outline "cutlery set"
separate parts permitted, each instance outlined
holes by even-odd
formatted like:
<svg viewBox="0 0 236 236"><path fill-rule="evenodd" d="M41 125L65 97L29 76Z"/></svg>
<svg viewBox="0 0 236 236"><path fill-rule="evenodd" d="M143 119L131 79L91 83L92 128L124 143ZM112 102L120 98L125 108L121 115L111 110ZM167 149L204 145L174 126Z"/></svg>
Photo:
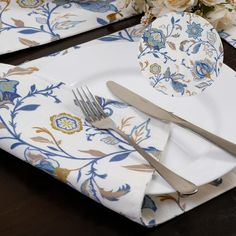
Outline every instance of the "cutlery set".
<svg viewBox="0 0 236 236"><path fill-rule="evenodd" d="M117 128L115 123L103 110L96 98L86 86L72 90L75 98L74 102L81 110L85 116L87 121L94 127L98 129L112 130L117 133L143 157L177 192L182 197L194 194L198 192L198 187L193 183L185 179L166 167L139 146L133 139ZM177 116L170 112L165 110L149 101L137 94L113 81L108 81L107 86L114 95L141 111L160 120L167 122L171 122L188 129L192 131L218 146L232 155L236 155L236 144L222 138L189 122Z"/></svg>
<svg viewBox="0 0 236 236"><path fill-rule="evenodd" d="M193 194L197 192L197 186L178 175L167 168L145 151L131 138L123 132L118 129L114 121L109 117L107 115L103 110L92 93L86 87L86 92L84 88L79 89L81 90L77 89L73 92L76 100L76 104L80 107L86 118L88 122L90 122L95 128L102 129L109 129L114 131L117 133L132 146L133 146L138 153L167 181L181 196L189 195Z"/></svg>

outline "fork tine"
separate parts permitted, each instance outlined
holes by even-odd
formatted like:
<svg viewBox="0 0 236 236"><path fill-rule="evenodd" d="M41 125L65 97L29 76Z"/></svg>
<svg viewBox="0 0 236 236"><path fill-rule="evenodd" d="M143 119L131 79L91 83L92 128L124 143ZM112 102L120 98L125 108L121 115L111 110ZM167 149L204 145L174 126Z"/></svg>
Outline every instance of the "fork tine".
<svg viewBox="0 0 236 236"><path fill-rule="evenodd" d="M96 107L100 114L102 114L102 115L105 119L107 116L107 115L103 110L103 109L100 105L97 100L91 92L87 86L86 87L86 88L88 92L89 93L91 98L92 98L94 106Z"/></svg>
<svg viewBox="0 0 236 236"><path fill-rule="evenodd" d="M82 90L83 94L87 101L86 101L89 107L92 111L93 112L95 117L100 120L101 119L103 118L100 113L96 106L95 106L85 91L83 87L81 87L81 92Z"/></svg>
<svg viewBox="0 0 236 236"><path fill-rule="evenodd" d="M89 112L88 114L87 112L84 108L83 104L82 103L78 98L74 90L72 88L72 91L74 95L76 101L76 105L79 105L80 108L88 121L90 122L94 121L90 118Z"/></svg>
<svg viewBox="0 0 236 236"><path fill-rule="evenodd" d="M90 119L90 120L95 121L97 119L93 112L88 105L85 100L78 88L76 89L79 96L81 100L80 101L81 104L83 108L86 112L86 113Z"/></svg>
<svg viewBox="0 0 236 236"><path fill-rule="evenodd" d="M80 106L80 103L78 98L74 90L72 89L73 94L75 98L74 101L75 105L79 106L78 105Z"/></svg>

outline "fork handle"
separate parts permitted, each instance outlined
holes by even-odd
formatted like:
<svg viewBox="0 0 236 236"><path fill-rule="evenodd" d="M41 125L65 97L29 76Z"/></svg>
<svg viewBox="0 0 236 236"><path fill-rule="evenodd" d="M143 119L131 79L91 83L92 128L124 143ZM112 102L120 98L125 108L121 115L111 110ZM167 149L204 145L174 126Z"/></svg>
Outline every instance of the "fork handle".
<svg viewBox="0 0 236 236"><path fill-rule="evenodd" d="M191 195L197 192L198 190L197 186L191 182L178 175L166 167L158 161L156 160L139 146L135 141L123 132L118 129L114 129L115 133L116 132L132 146L133 146L138 153L142 156L143 156L146 161L167 181L180 195L181 196Z"/></svg>
<svg viewBox="0 0 236 236"><path fill-rule="evenodd" d="M186 128L196 133L224 150L233 155L236 156L236 144L231 142L216 135L198 126L193 124L188 121L181 118L175 115L174 114L174 118L173 122L178 125L182 127Z"/></svg>

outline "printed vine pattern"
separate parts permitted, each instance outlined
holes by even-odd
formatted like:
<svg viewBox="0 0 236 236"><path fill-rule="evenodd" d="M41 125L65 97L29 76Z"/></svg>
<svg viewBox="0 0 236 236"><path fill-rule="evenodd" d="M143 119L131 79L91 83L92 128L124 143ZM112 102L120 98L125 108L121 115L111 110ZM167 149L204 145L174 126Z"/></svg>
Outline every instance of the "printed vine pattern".
<svg viewBox="0 0 236 236"><path fill-rule="evenodd" d="M101 0L97 1L89 0L75 0L71 1L67 0L55 0L51 1L45 0L19 0L15 1L7 0L0 0L0 35L2 40L5 45L0 53L4 53L18 50L23 48L36 46L86 31L121 19L128 16L122 14L117 7L116 0ZM137 32L129 32L127 29L121 32L110 36L105 36L100 40L107 41L115 41L123 39L132 42L133 40L132 34L135 36ZM224 31L220 33L221 37L233 46L236 47L236 41L231 32ZM85 17L83 19L83 11L85 14L89 12L94 15L94 19L91 21ZM4 40L15 40L15 48L9 46ZM20 11L21 17L17 17ZM11 36L14 32L15 36Z"/></svg>
<svg viewBox="0 0 236 236"><path fill-rule="evenodd" d="M177 38L181 35L177 31L181 32L182 27L179 23L181 19L175 19L173 16L171 19L171 23L166 25L162 25L162 29L155 28L150 25L147 28L144 32L142 36L143 42L143 44L140 44L140 49L139 47L140 54L138 55L138 59L148 54L152 54L155 58L161 58L165 64L170 61L174 62L177 60L168 55L168 51L166 49L166 43L170 47L174 49L176 48L175 44L174 42L169 40L170 39Z"/></svg>
<svg viewBox="0 0 236 236"><path fill-rule="evenodd" d="M135 42L139 40L144 30L144 27L140 25L137 26L129 28L128 28L113 34L99 38L96 40L99 41L106 42L106 43L118 41L123 42ZM49 55L49 57L61 56L65 55L70 52L81 48L81 45L77 45L72 47ZM105 26L103 25L109 24L109 22L101 18L97 18L97 23L101 26Z"/></svg>
<svg viewBox="0 0 236 236"><path fill-rule="evenodd" d="M234 47L236 48L236 39L233 35L228 33L229 32L223 31L219 33L221 37L222 38ZM236 29L236 24L234 26Z"/></svg>
<svg viewBox="0 0 236 236"><path fill-rule="evenodd" d="M181 200L183 200L179 194L176 194L176 196L169 194L164 194L166 195L161 195L157 197L161 202L168 201L173 201L175 204L176 202L176 204L182 212L184 212L186 208L186 203L181 203Z"/></svg>
<svg viewBox="0 0 236 236"><path fill-rule="evenodd" d="M94 23L88 21L88 19L84 18L82 12L87 11L96 14L94 17L96 19L96 15L101 15L109 21L103 20L108 24L112 21L116 21L118 16L122 17L117 8L114 4L115 0L87 1L80 1L76 0L72 1L66 0L53 0L55 1L37 0L30 1L20 0L16 1L18 5L19 9L15 9L16 6L12 6L13 1L9 0L0 0L0 36L5 37L9 35L8 32L13 31L17 35L13 38L18 39L17 44L22 44L18 47L31 47L40 45L49 41L59 40L61 38L71 35L71 33L75 34L79 32L82 24L89 29L94 27ZM20 18L15 16L18 10L24 16ZM9 48L9 51L14 49Z"/></svg>
<svg viewBox="0 0 236 236"><path fill-rule="evenodd" d="M1 112L0 119L0 140L8 140L11 144L9 149L13 151L19 148L24 149L24 160L75 188L80 186L79 191L100 203L105 199L109 201L117 201L122 197L131 191L131 186L127 183L125 183L117 189L106 189L99 185L99 179L107 179L107 174L99 170L99 162L105 160L110 163L121 162L128 158L130 154L136 151L125 141L111 131L99 130L92 127L87 121L66 113L57 114L51 117L51 128L66 135L70 135L84 131L88 142L92 142L95 138L99 137L100 141L106 145L112 145L116 147L116 151L109 153L105 153L98 149L78 150L80 154L76 155L64 149L63 144L63 140L59 140L52 131L45 127L32 127L35 136L30 137L30 141L25 140L21 133L18 130L18 117L27 112L36 112L42 105L39 98L36 103L31 103L32 98L42 97L52 101L55 105L62 102L55 91L60 90L64 84L60 83L46 86L45 88L38 88L37 84L32 84L29 91L23 95L18 91L19 81L8 78L14 75L32 74L37 68L32 68L23 69L19 67L15 67L3 75L0 80L0 109L10 114L10 119L8 122ZM141 146L144 140L151 138L150 121L149 117L144 122L137 124L132 124L133 117L122 117L119 128L125 132L127 127L131 127L129 135L135 139ZM112 115L115 109L125 109L129 106L120 102L99 98L99 101L104 110L108 115ZM125 165L122 167L129 171L153 172L153 170L148 164L138 164L136 165ZM78 167L72 169L61 166L60 159L69 159L78 162ZM147 146L143 148L149 152L158 157L160 152L156 147L151 146ZM70 176L77 176L76 182L71 181Z"/></svg>
<svg viewBox="0 0 236 236"><path fill-rule="evenodd" d="M223 49L221 41L215 29L206 21L198 16L187 13L182 13L176 14L172 13L163 16L159 19L153 22L143 33L139 49L140 53L138 57L141 70L144 75L150 82L151 86L161 93L172 96L191 96L200 93L213 84L219 75L223 62Z"/></svg>
<svg viewBox="0 0 236 236"><path fill-rule="evenodd" d="M236 48L236 17L235 20L234 24L230 28L223 31L219 32L220 37L230 44L235 48Z"/></svg>

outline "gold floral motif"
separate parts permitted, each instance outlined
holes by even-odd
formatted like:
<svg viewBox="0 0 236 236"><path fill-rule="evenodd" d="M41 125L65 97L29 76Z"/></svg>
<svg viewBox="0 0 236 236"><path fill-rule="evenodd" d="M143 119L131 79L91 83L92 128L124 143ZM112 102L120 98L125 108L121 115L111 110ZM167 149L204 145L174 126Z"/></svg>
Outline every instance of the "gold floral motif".
<svg viewBox="0 0 236 236"><path fill-rule="evenodd" d="M76 117L66 113L61 113L57 115L52 115L54 116L50 117L51 123L52 128L53 128L66 134L72 134L76 132L80 132L83 128L82 126L82 122L80 118Z"/></svg>
<svg viewBox="0 0 236 236"><path fill-rule="evenodd" d="M18 0L16 1L20 7L25 8L36 8L42 5L45 1L43 0Z"/></svg>

